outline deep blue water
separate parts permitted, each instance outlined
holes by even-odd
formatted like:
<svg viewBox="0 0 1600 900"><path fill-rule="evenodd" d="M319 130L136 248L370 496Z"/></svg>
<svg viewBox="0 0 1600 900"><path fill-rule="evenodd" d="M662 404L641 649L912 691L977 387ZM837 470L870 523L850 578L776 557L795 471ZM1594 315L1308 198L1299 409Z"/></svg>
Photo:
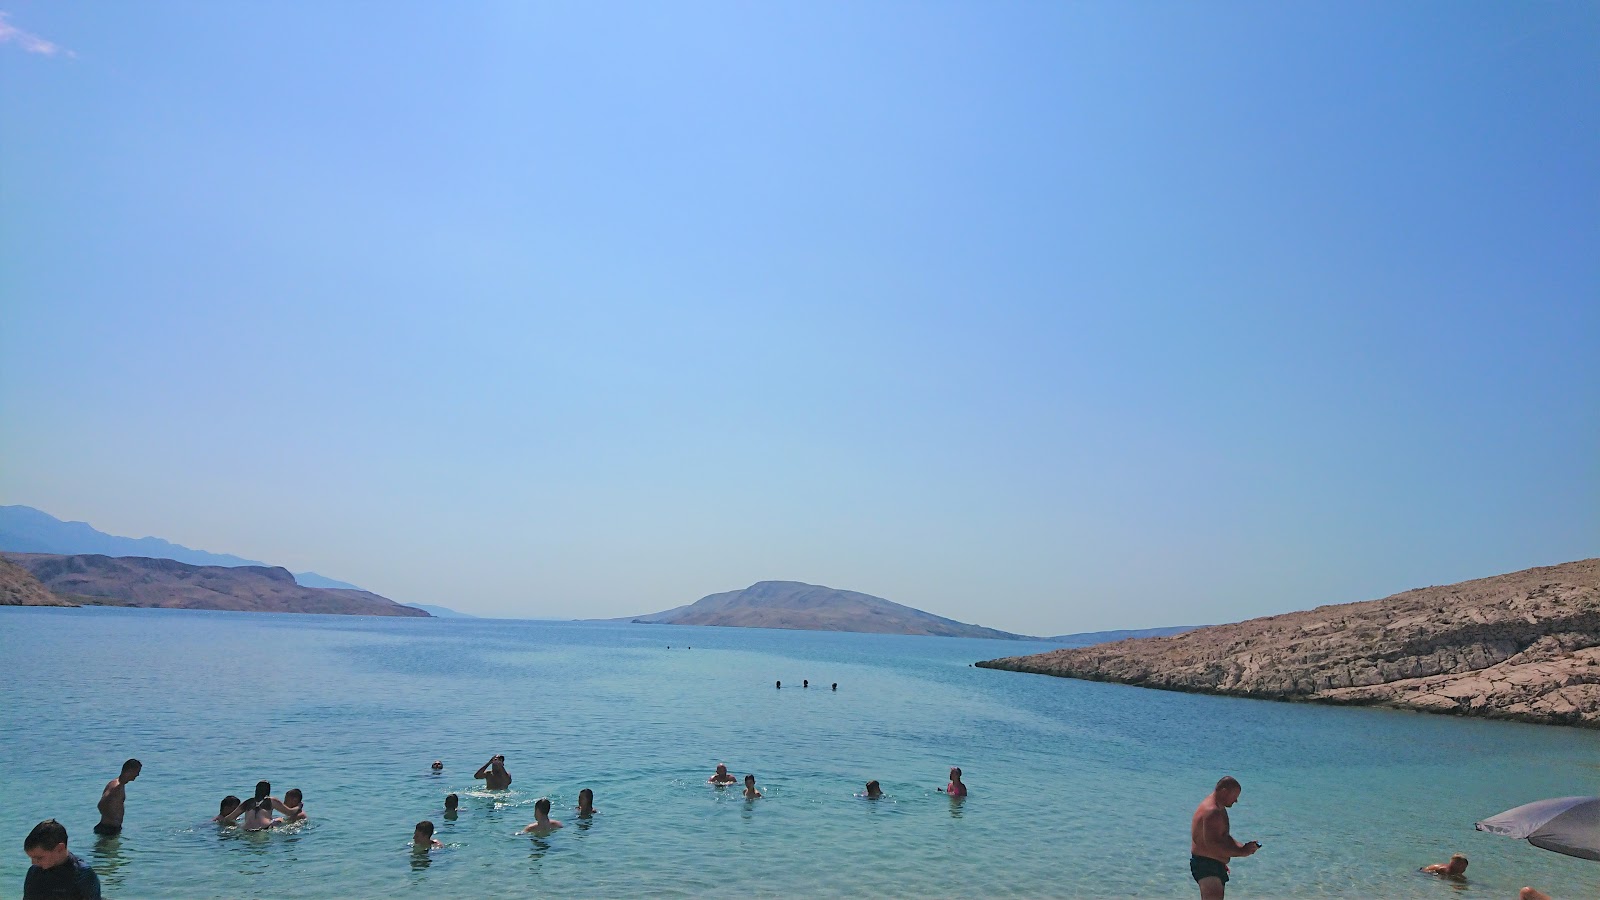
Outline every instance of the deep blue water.
<svg viewBox="0 0 1600 900"><path fill-rule="evenodd" d="M1264 841L1262 853L1234 863L1229 897L1510 897L1525 883L1564 897L1600 897L1600 866L1473 831L1472 821L1540 797L1600 793L1600 732L1180 694L977 669L971 661L1045 648L1000 641L620 624L272 615L157 610L0 608L0 655L6 670L0 732L0 824L0 897L18 896L26 864L20 841L34 822L53 815L69 827L72 848L99 870L109 898L255 897L800 896L1198 897L1187 870L1188 816L1220 775L1233 773L1246 787L1233 815L1235 836ZM246 795L261 778L305 791L310 823L287 831L245 835L207 823L222 794ZM126 834L99 840L91 833L99 791L128 755L144 761L143 775L129 788ZM717 761L756 776L766 798L751 802L703 783ZM1461 851L1473 860L1464 889L1416 873L1417 867ZM504 795L475 789L471 772L498 751L516 779ZM568 825L545 839L518 834L541 795ZM419 858L408 849L413 825L431 818L448 847ZM955 804L939 793L950 765L963 767L972 796ZM569 815L579 788L593 788L601 814L584 823ZM452 822L439 815L447 791L463 794L462 814ZM874 777L890 796L874 803L855 796Z"/></svg>

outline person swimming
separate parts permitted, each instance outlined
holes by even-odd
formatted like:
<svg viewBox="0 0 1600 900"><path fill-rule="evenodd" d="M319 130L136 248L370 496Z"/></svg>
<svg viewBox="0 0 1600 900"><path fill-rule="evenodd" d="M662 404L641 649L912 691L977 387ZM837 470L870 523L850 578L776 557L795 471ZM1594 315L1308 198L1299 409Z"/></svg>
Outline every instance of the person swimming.
<svg viewBox="0 0 1600 900"><path fill-rule="evenodd" d="M443 844L433 837L435 827L432 821L424 820L416 824L414 831L412 846L414 853L425 853L432 849L442 848Z"/></svg>
<svg viewBox="0 0 1600 900"><path fill-rule="evenodd" d="M232 813L237 809L241 802L239 797L232 795L228 795L221 800L219 814L212 819L213 822L221 823Z"/></svg>
<svg viewBox="0 0 1600 900"><path fill-rule="evenodd" d="M754 774L747 774L744 778L744 785L743 796L749 800L758 799L763 796L756 786L756 780Z"/></svg>
<svg viewBox="0 0 1600 900"><path fill-rule="evenodd" d="M445 797L443 816L448 820L452 820L458 817L459 797L456 793L450 793Z"/></svg>
<svg viewBox="0 0 1600 900"><path fill-rule="evenodd" d="M881 798L882 794L880 783L876 780L871 780L865 784L865 799L874 800Z"/></svg>
<svg viewBox="0 0 1600 900"><path fill-rule="evenodd" d="M1423 866L1419 871L1452 880L1464 880L1464 874L1469 862L1466 856L1458 853L1452 855L1446 863Z"/></svg>
<svg viewBox="0 0 1600 900"><path fill-rule="evenodd" d="M486 763L474 774L474 778L484 780L486 789L491 790L506 790L514 780L504 764L505 758L503 754L497 754Z"/></svg>
<svg viewBox="0 0 1600 900"><path fill-rule="evenodd" d="M707 783L720 786L736 784L738 779L729 772L725 763L719 763L716 767L715 772L708 778Z"/></svg>
<svg viewBox="0 0 1600 900"><path fill-rule="evenodd" d="M523 833L528 833L536 835L542 835L563 827L563 823L549 818L551 803L548 798L540 798L535 804L534 808L535 816L535 821L522 829Z"/></svg>
<svg viewBox="0 0 1600 900"><path fill-rule="evenodd" d="M304 809L303 792L297 788L287 791L283 801L285 808L285 823L305 821L308 817Z"/></svg>
<svg viewBox="0 0 1600 900"><path fill-rule="evenodd" d="M962 780L962 770L958 767L951 767L949 774L950 780L944 791L952 798L962 798L967 796L967 787Z"/></svg>
<svg viewBox="0 0 1600 900"><path fill-rule="evenodd" d="M431 765L431 770L436 773L441 772L444 767L442 760L434 760Z"/></svg>
<svg viewBox="0 0 1600 900"><path fill-rule="evenodd" d="M593 800L594 795L592 789L585 788L580 791L578 798L577 815L581 818L586 818L598 813L594 807Z"/></svg>

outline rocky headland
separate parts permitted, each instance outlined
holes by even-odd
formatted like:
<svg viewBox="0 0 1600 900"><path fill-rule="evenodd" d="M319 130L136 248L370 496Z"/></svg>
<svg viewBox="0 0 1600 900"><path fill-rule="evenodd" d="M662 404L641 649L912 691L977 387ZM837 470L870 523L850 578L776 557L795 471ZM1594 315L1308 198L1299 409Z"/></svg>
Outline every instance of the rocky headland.
<svg viewBox="0 0 1600 900"><path fill-rule="evenodd" d="M0 559L0 605L45 606L64 606L68 607L78 605L56 595L42 584L27 570L5 559Z"/></svg>
<svg viewBox="0 0 1600 900"><path fill-rule="evenodd" d="M1589 559L1449 585L1415 589L1378 600L1344 604L1202 628L1174 636L1139 639L976 663L981 667L1177 690L1280 700L1385 706L1431 712L1600 728L1600 559Z"/></svg>
<svg viewBox="0 0 1600 900"><path fill-rule="evenodd" d="M6 552L0 556L24 571L65 604L272 612L429 617L429 613L362 590L303 587L286 568L259 566L196 566L168 559L136 557L112 557L92 554L66 555Z"/></svg>
<svg viewBox="0 0 1600 900"><path fill-rule="evenodd" d="M867 594L790 581L762 581L743 589L712 594L686 606L632 618L637 623L700 625L1008 639L1026 640L1034 638L952 620Z"/></svg>

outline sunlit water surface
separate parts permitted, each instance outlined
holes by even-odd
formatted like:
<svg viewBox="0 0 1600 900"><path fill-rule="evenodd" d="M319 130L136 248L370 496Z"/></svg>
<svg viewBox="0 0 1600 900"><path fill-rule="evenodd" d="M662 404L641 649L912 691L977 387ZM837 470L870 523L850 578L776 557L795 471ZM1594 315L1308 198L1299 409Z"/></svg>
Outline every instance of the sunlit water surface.
<svg viewBox="0 0 1600 900"><path fill-rule="evenodd" d="M0 608L1 712L0 897L18 896L26 865L20 842L34 822L53 815L68 825L72 848L98 870L108 898L661 896L1198 897L1187 870L1189 814L1220 774L1235 774L1246 788L1233 813L1235 836L1264 841L1262 853L1234 863L1229 897L1504 898L1532 883L1559 897L1600 897L1600 866L1473 831L1472 821L1539 797L1600 793L1600 732L1189 695L977 669L971 661L1045 648L997 641L644 625L272 615L154 610ZM208 824L222 794L248 796L257 779L304 789L310 823L287 831L249 834ZM144 760L143 774L128 790L126 834L113 840L93 836L99 790L128 755ZM703 783L717 761L756 776L766 798L751 802ZM472 771L495 753L504 753L516 781L506 794L475 790ZM1416 872L1458 850L1472 859L1467 886L1453 886ZM549 796L566 827L543 839L520 834L538 797ZM408 846L414 824L431 818L447 847L418 858ZM963 766L972 796L957 805L939 793L949 765ZM581 823L570 812L581 787L595 790L600 815ZM874 803L857 797L867 779L878 779L889 796ZM462 793L459 818L442 817L443 797Z"/></svg>

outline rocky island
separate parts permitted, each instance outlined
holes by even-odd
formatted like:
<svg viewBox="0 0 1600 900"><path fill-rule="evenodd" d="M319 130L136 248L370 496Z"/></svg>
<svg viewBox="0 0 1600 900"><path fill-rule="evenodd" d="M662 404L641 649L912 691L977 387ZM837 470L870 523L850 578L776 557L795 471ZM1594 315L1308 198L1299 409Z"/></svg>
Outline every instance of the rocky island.
<svg viewBox="0 0 1600 900"><path fill-rule="evenodd" d="M637 623L703 625L987 638L1018 640L1035 640L1026 636L959 622L866 594L791 581L762 581L743 589L708 595L692 604L630 619Z"/></svg>
<svg viewBox="0 0 1600 900"><path fill-rule="evenodd" d="M0 555L10 566L22 570L59 603L48 604L34 593L32 605L92 605L272 612L429 617L429 613L362 590L303 587L286 568L262 566L196 566L168 559L7 552Z"/></svg>
<svg viewBox="0 0 1600 900"><path fill-rule="evenodd" d="M1590 559L1453 584L1415 589L1378 600L1344 604L1202 628L1174 636L1138 639L976 663L980 667L1128 684L1163 689L1293 701L1378 705L1432 712L1600 728L1600 559Z"/></svg>

